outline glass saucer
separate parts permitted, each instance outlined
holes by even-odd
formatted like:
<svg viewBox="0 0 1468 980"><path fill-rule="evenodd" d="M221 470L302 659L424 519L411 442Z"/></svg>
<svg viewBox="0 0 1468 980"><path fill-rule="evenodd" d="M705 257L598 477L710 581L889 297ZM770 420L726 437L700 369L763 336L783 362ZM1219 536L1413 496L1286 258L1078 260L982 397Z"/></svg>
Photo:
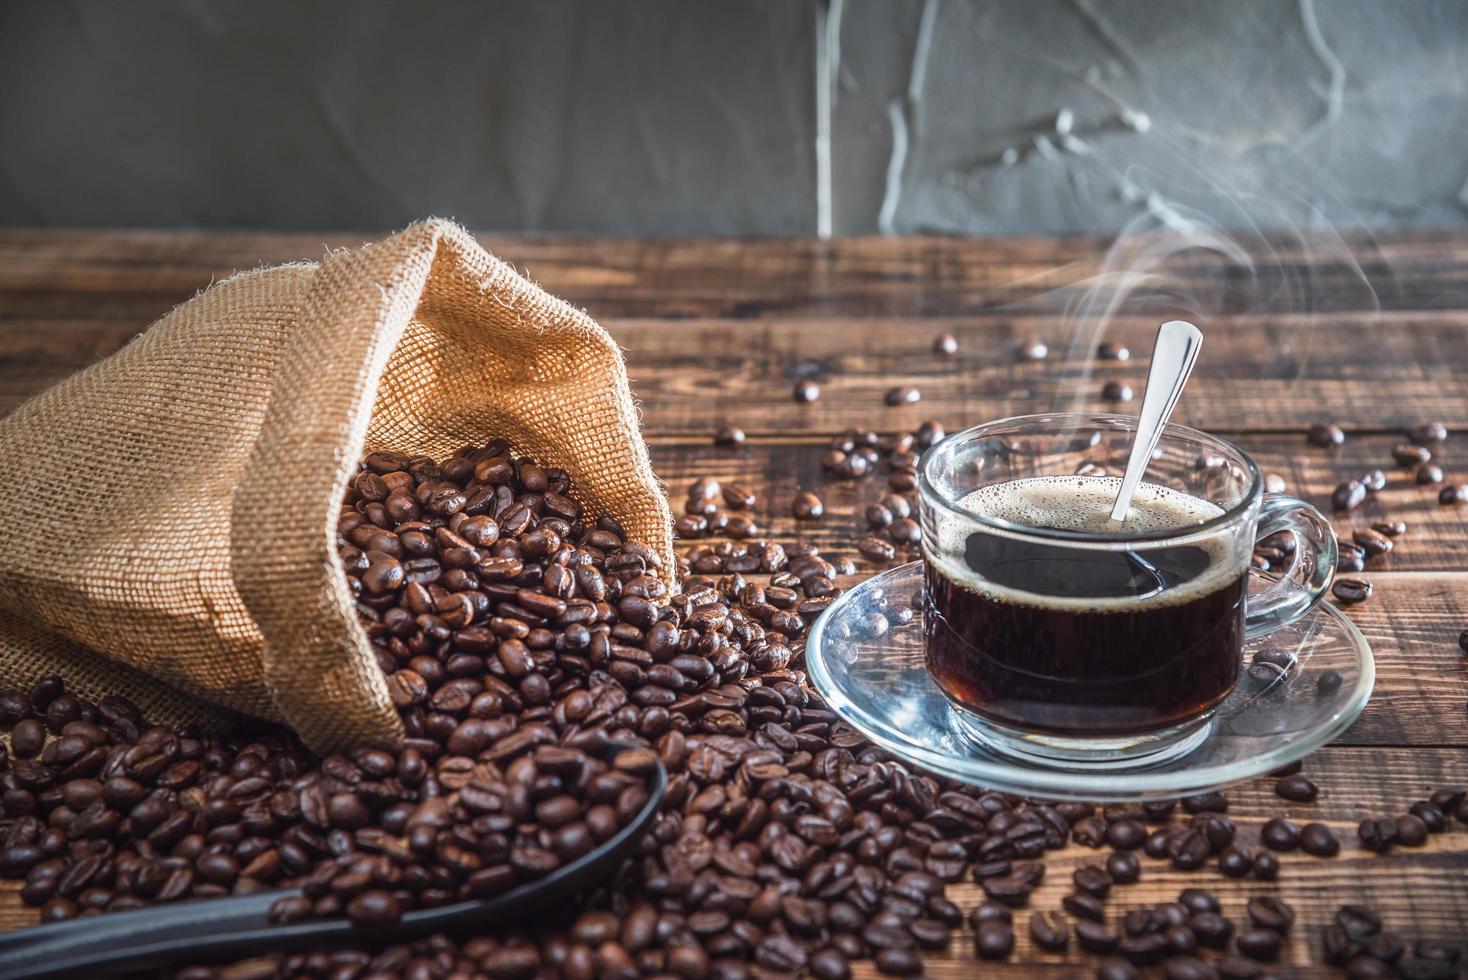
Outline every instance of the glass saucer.
<svg viewBox="0 0 1468 980"><path fill-rule="evenodd" d="M1295 623L1245 644L1244 665L1261 652L1292 657L1293 665L1278 680L1263 686L1245 675L1194 740L1191 751L1161 759L1102 769L1068 767L1065 763L1017 758L990 748L970 715L961 720L924 666L922 563L912 562L870 578L839 596L810 629L805 658L810 682L840 716L885 751L938 775L1007 793L1052 799L1115 802L1184 796L1218 789L1281 767L1312 752L1346 730L1367 704L1374 682L1374 661L1363 635L1337 608L1325 602ZM1331 670L1339 675L1339 685L1320 681Z"/></svg>

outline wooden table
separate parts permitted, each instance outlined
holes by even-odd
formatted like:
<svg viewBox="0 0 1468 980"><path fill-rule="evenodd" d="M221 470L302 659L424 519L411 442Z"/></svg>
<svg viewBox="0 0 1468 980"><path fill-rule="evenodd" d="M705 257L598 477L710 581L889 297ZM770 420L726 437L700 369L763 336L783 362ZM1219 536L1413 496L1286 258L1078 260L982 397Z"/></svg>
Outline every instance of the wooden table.
<svg viewBox="0 0 1468 980"><path fill-rule="evenodd" d="M1376 286L1377 310L1353 270L1296 245L1281 245L1275 272L1314 313L1252 313L1250 275L1185 255L1167 267L1178 286L1220 292L1198 374L1181 405L1179 420L1232 437L1299 494L1325 507L1333 485L1379 465L1389 473L1388 489L1336 528L1345 533L1389 513L1412 526L1395 551L1372 564L1375 596L1349 613L1368 636L1377 656L1378 684L1369 708L1347 734L1306 762L1323 795L1314 805L1286 804L1263 778L1232 790L1232 814L1251 846L1264 816L1287 811L1299 821L1325 820L1342 833L1344 852L1333 861L1286 854L1277 885L1184 874L1147 860L1143 880L1109 900L1111 910L1169 900L1184 886L1215 888L1236 917L1249 894L1274 893L1293 904L1301 917L1286 954L1294 965L1318 963L1320 930L1341 903L1365 901L1383 910L1390 928L1410 938L1468 938L1468 827L1435 837L1423 848L1378 856L1357 847L1355 825L1363 816L1396 814L1440 784L1468 783L1468 665L1456 639L1468 622L1468 506L1444 507L1390 460L1403 429L1433 418L1468 434L1468 235L1412 234L1352 244L1362 272ZM1107 335L1135 352L1131 362L1101 364L1092 378L1061 356L1070 339L1053 291L1097 273L1106 244L1097 241L906 239L714 241L489 237L484 244L554 292L590 310L624 345L657 470L676 498L699 475L733 479L761 489L760 513L773 539L806 538L848 555L861 529L860 508L881 493L876 483L827 485L816 458L829 435L851 426L890 431L936 417L951 431L979 421L1050 408L1062 393L1099 410L1102 378L1119 378L1140 390L1151 333L1168 308L1115 319ZM0 231L0 412L121 345L173 305L233 270L320 255L325 247L357 245L368 235ZM1012 964L983 970L1017 977L1042 962L1060 972L1089 973L1089 957L1038 954L1021 930ZM1096 855L1074 848L1049 858L1050 874L1032 906L1053 909L1069 887L1069 870ZM822 488L829 515L819 526L796 526L788 511L796 487ZM973 976L976 961L967 935L929 965L933 976ZM1314 421L1335 421L1349 433L1345 445L1332 452L1308 446L1301 432ZM1468 435L1454 434L1439 455L1449 478L1468 479ZM0 898L0 926L22 926L33 919L8 884ZM921 388L922 402L897 409L882 404L885 389L902 383ZM789 395L795 379L809 374L822 384L820 401L797 405ZM750 438L741 448L714 447L710 435L724 423L741 426ZM1044 361L1016 362L1014 347L1039 338L1055 352ZM961 353L945 360L929 349L935 334L955 334ZM960 885L953 896L967 908L977 902L978 888Z"/></svg>

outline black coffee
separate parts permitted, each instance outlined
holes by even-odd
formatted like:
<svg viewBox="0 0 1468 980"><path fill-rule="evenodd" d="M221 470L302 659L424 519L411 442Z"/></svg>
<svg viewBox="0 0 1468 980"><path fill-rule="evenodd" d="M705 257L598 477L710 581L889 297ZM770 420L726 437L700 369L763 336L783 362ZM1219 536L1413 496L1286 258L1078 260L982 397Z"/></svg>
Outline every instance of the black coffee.
<svg viewBox="0 0 1468 980"><path fill-rule="evenodd" d="M985 718L1022 729L1067 735L1114 736L1167 728L1200 715L1228 695L1238 672L1243 640L1247 566L1226 532L1184 545L1112 550L1030 540L941 521L925 557L928 594L926 653L929 670L953 700ZM965 509L1031 527L1078 531L1106 531L1115 478L1031 478L984 488L961 502ZM1158 485L1141 485L1126 526L1131 531L1184 529L1221 513L1208 502Z"/></svg>

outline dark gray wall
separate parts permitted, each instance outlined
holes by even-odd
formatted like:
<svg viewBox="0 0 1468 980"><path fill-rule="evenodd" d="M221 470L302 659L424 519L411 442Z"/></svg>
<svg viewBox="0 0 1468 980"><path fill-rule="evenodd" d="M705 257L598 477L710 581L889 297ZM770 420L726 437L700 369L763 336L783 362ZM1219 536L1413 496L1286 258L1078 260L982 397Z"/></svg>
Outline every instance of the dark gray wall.
<svg viewBox="0 0 1468 980"><path fill-rule="evenodd" d="M1112 232L1139 221L1243 228L1462 224L1468 213L1468 4L1459 0L674 0L469 2L146 0L0 0L0 224L384 229L435 212L487 229L739 234L947 231L966 233Z"/></svg>

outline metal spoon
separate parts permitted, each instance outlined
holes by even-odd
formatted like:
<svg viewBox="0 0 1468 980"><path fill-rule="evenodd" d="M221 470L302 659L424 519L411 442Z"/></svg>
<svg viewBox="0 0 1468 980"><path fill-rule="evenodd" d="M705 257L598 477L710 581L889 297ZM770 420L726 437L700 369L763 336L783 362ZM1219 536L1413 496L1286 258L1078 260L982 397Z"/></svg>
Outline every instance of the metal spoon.
<svg viewBox="0 0 1468 980"><path fill-rule="evenodd" d="M1196 360L1202 341L1201 330L1187 321L1174 320L1162 323L1157 333L1135 437L1123 479L1110 516L1113 522L1125 522L1134 495L1150 461L1162 431L1175 407Z"/></svg>
<svg viewBox="0 0 1468 980"><path fill-rule="evenodd" d="M649 799L632 821L606 842L548 875L491 898L407 912L397 924L383 928L359 927L343 918L272 924L268 910L276 900L300 892L292 889L183 902L40 925L0 936L0 980L91 977L158 968L181 962L202 962L258 955L272 951L340 943L378 943L456 927L494 929L550 909L566 907L605 882L634 851L659 807L667 785L667 772L659 760L651 781ZM609 756L636 747L613 742L608 748Z"/></svg>

